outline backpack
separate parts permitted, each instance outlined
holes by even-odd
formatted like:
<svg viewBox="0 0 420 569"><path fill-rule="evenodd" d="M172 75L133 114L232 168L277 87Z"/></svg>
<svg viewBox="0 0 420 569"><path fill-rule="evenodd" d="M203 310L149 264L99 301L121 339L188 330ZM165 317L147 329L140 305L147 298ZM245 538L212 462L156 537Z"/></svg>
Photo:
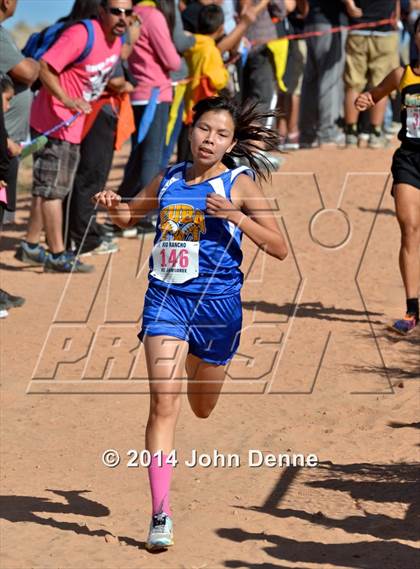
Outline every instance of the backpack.
<svg viewBox="0 0 420 569"><path fill-rule="evenodd" d="M33 33L29 38L22 51L25 56L32 58L38 61L58 39L65 30L76 24L81 23L86 27L88 34L88 41L83 51L74 63L78 63L87 57L91 51L94 43L94 29L92 21L88 19L78 21L69 23L67 22L59 22L39 32Z"/></svg>

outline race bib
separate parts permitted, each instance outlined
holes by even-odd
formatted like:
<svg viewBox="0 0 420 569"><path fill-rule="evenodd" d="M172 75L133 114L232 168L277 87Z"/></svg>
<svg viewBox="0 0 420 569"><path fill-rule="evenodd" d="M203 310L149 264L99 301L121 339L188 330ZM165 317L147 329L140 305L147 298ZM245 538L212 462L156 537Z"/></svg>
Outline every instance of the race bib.
<svg viewBox="0 0 420 569"><path fill-rule="evenodd" d="M416 94L407 94L405 97L405 102L407 115L406 126L406 134L407 138L420 138L420 95Z"/></svg>
<svg viewBox="0 0 420 569"><path fill-rule="evenodd" d="M180 284L199 276L199 242L183 241L177 241L161 241L156 244L152 250L153 268L151 275L160 280L170 283Z"/></svg>

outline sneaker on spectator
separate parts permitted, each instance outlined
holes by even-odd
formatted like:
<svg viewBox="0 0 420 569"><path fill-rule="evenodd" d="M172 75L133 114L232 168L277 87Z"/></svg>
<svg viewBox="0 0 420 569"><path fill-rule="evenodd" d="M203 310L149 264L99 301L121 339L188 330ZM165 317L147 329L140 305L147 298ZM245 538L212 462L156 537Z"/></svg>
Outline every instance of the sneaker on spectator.
<svg viewBox="0 0 420 569"><path fill-rule="evenodd" d="M382 134L371 133L369 136L368 147L371 149L379 149L384 148L387 146L388 142L385 136L381 133Z"/></svg>
<svg viewBox="0 0 420 569"><path fill-rule="evenodd" d="M120 228L114 232L114 237L130 238L138 236L137 235L137 228L135 227L130 227L128 228Z"/></svg>
<svg viewBox="0 0 420 569"><path fill-rule="evenodd" d="M320 147L320 143L318 139L311 140L307 140L303 139L305 140L300 140L299 145L301 150L302 149L313 149L318 148Z"/></svg>
<svg viewBox="0 0 420 569"><path fill-rule="evenodd" d="M5 309L0 308L0 319L7 318L8 316L8 311Z"/></svg>
<svg viewBox="0 0 420 569"><path fill-rule="evenodd" d="M385 134L390 135L392 136L397 134L401 128L401 123L394 121L392 121L389 125L385 126L384 129Z"/></svg>
<svg viewBox="0 0 420 569"><path fill-rule="evenodd" d="M347 143L347 135L345 136L342 132L338 132L335 136L329 139L320 141L320 146L323 147L344 147Z"/></svg>
<svg viewBox="0 0 420 569"><path fill-rule="evenodd" d="M111 254L120 250L116 242L113 241L103 240L98 247L92 250L84 252L79 254L79 257L84 257L88 256L97 255Z"/></svg>
<svg viewBox="0 0 420 569"><path fill-rule="evenodd" d="M266 151L260 151L261 154L265 157L267 161L267 165L271 171L278 171L283 163L286 161L283 157L277 156Z"/></svg>
<svg viewBox="0 0 420 569"><path fill-rule="evenodd" d="M137 232L137 236L140 237L144 234L155 234L156 232L157 216L153 216L150 220L150 218L144 218L138 221L136 225Z"/></svg>
<svg viewBox="0 0 420 569"><path fill-rule="evenodd" d="M104 231L103 234L107 241L112 241L112 240L120 237L123 238L132 238L137 236L137 229L135 226L127 228L121 228L115 225L109 220L103 224Z"/></svg>
<svg viewBox="0 0 420 569"><path fill-rule="evenodd" d="M292 133L287 136L284 142L283 147L284 150L289 151L298 150L300 146L299 143L299 136L300 136L298 132L294 133Z"/></svg>
<svg viewBox="0 0 420 569"><path fill-rule="evenodd" d="M358 147L363 149L368 147L369 137L370 136L369 133L365 132L360 132L358 135Z"/></svg>
<svg viewBox="0 0 420 569"><path fill-rule="evenodd" d="M34 249L34 247L30 247L26 241L22 241L18 247L14 256L18 260L26 264L33 265L44 265L45 262L48 256L48 253L45 248L38 244Z"/></svg>
<svg viewBox="0 0 420 569"><path fill-rule="evenodd" d="M44 272L49 272L70 273L74 272L81 273L89 273L94 270L94 266L92 265L83 264L74 254L73 252L65 251L56 259L49 255L45 263L44 268Z"/></svg>
<svg viewBox="0 0 420 569"><path fill-rule="evenodd" d="M279 151L283 151L285 146L285 143L287 139L287 137L283 135L279 135L279 139L280 141L278 145L278 149Z"/></svg>
<svg viewBox="0 0 420 569"><path fill-rule="evenodd" d="M345 143L346 147L356 147L358 144L358 135L354 133L347 133L345 136Z"/></svg>
<svg viewBox="0 0 420 569"><path fill-rule="evenodd" d="M22 306L25 302L25 299L22 297L12 295L1 289L0 290L0 309L6 309L11 308L18 307Z"/></svg>

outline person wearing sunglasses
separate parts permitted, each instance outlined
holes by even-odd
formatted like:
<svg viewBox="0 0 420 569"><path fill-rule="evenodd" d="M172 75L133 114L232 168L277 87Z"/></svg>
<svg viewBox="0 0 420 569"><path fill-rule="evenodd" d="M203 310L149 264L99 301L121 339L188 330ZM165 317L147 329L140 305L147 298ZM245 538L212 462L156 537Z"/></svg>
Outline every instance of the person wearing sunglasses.
<svg viewBox="0 0 420 569"><path fill-rule="evenodd" d="M101 0L98 19L90 20L90 32L82 22L67 28L42 56L40 61L42 86L33 102L30 122L34 137L61 124L60 128L50 133L46 146L34 155L31 215L26 238L20 245L16 257L25 263L43 265L46 272L76 272L85 273L93 270L94 266L83 264L72 251L66 250L64 241L62 203L71 191L80 158L80 148L86 115L92 111L91 104L100 97L106 87L120 56L122 48L122 36L127 32L132 6L132 0ZM49 250L48 255L39 243L44 224Z"/></svg>
<svg viewBox="0 0 420 569"><path fill-rule="evenodd" d="M113 36L121 36L125 34L128 28L129 20L133 14L133 9L129 0L130 7L127 7L127 0L103 0L100 7L101 19L103 23Z"/></svg>

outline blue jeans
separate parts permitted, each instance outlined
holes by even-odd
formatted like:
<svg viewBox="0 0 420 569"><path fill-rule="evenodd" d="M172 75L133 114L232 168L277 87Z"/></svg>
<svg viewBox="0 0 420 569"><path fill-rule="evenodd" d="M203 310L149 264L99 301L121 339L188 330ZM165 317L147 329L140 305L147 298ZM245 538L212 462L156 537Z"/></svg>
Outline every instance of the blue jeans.
<svg viewBox="0 0 420 569"><path fill-rule="evenodd" d="M300 105L299 129L302 142L315 142L318 138L320 142L329 142L334 140L338 134L336 122L341 112L343 100L342 81L345 59L345 35L341 32L333 34L329 33L323 36L307 38L307 60L304 72ZM323 31L328 32L332 27L327 24L315 24L305 27L305 31Z"/></svg>
<svg viewBox="0 0 420 569"><path fill-rule="evenodd" d="M154 177L158 174L162 167L162 163L169 112L170 103L159 103L156 108L155 115L145 138L140 144L137 143L138 129L141 119L146 108L146 105L137 105L133 106L136 127L136 131L131 137L131 142L132 146L130 155L124 171L124 177L119 192L123 197L129 198L133 197L142 189L151 182Z"/></svg>

